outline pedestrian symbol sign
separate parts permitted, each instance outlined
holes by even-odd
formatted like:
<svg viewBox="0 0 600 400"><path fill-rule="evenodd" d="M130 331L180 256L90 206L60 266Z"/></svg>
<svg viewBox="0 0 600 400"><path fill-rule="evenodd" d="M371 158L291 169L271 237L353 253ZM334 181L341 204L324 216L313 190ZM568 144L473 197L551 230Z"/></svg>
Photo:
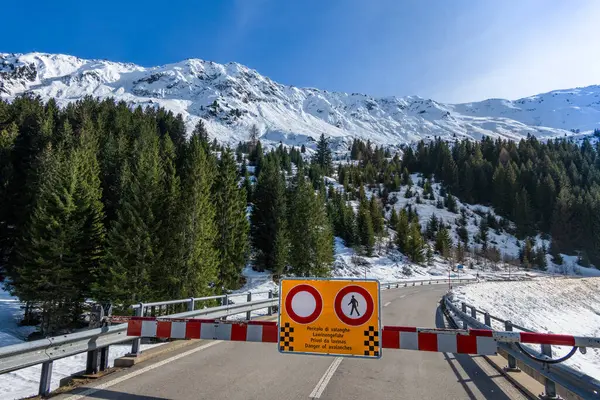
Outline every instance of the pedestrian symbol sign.
<svg viewBox="0 0 600 400"><path fill-rule="evenodd" d="M381 357L379 298L379 282L374 280L324 279L284 279L280 281L279 351L283 353L302 353L338 356L355 356L377 358Z"/></svg>

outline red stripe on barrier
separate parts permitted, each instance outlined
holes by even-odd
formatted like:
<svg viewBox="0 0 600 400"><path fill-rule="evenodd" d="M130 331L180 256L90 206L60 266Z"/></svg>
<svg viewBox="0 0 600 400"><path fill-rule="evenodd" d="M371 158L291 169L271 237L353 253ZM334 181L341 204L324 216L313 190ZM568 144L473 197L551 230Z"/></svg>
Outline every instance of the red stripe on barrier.
<svg viewBox="0 0 600 400"><path fill-rule="evenodd" d="M457 352L465 354L478 354L477 343L477 336L457 335Z"/></svg>
<svg viewBox="0 0 600 400"><path fill-rule="evenodd" d="M470 329L469 331L469 335L474 336L493 337L493 332L492 330L476 329Z"/></svg>
<svg viewBox="0 0 600 400"><path fill-rule="evenodd" d="M415 327L394 326L384 326L383 329L384 330L400 332L417 332L417 328Z"/></svg>
<svg viewBox="0 0 600 400"><path fill-rule="evenodd" d="M575 339L573 336L556 334L544 334L525 332L520 333L521 342L524 343L549 344L554 345L558 345L575 346Z"/></svg>
<svg viewBox="0 0 600 400"><path fill-rule="evenodd" d="M170 338L171 334L171 322L169 321L158 321L157 324L156 337L159 338Z"/></svg>
<svg viewBox="0 0 600 400"><path fill-rule="evenodd" d="M263 325L262 334L262 341L264 342L268 342L277 343L279 339L279 329L277 323L267 325Z"/></svg>
<svg viewBox="0 0 600 400"><path fill-rule="evenodd" d="M142 322L142 320L130 320L128 323L127 332L127 336L141 336Z"/></svg>
<svg viewBox="0 0 600 400"><path fill-rule="evenodd" d="M438 351L437 334L433 333L426 333L418 332L418 346L420 351L431 351L436 352Z"/></svg>
<svg viewBox="0 0 600 400"><path fill-rule="evenodd" d="M236 341L246 341L247 333L247 325L237 324L232 324L231 331L231 339L229 340Z"/></svg>
<svg viewBox="0 0 600 400"><path fill-rule="evenodd" d="M191 320L186 323L186 333L185 335L186 339L200 339L201 323L199 320Z"/></svg>
<svg viewBox="0 0 600 400"><path fill-rule="evenodd" d="M269 326L273 326L277 327L278 323L275 321L251 321L253 320L245 322L249 325L256 325Z"/></svg>
<svg viewBox="0 0 600 400"><path fill-rule="evenodd" d="M382 331L382 348L389 348L400 349L400 331L390 330L384 327Z"/></svg>

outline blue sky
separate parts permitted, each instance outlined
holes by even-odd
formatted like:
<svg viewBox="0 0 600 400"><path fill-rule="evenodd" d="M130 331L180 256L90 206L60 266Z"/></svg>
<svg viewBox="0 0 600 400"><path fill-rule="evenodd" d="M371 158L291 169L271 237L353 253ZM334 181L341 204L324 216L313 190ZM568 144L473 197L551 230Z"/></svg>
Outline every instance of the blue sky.
<svg viewBox="0 0 600 400"><path fill-rule="evenodd" d="M2 5L2 32L0 36L0 52L59 52L86 58L102 58L150 66L179 61L186 58L199 58L221 62L238 61L281 83L339 91L367 93L378 96L415 94L446 102L467 102L491 97L516 98L550 90L600 83L600 49L597 24L600 19L600 1L590 0L430 0L255 0L133 1L129 0L65 1L30 0L8 2Z"/></svg>

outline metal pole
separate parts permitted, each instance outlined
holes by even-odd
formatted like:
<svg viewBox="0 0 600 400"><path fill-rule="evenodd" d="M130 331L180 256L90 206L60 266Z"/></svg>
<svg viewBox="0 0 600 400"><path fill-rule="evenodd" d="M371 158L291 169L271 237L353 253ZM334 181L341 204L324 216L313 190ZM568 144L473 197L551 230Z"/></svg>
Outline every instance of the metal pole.
<svg viewBox="0 0 600 400"><path fill-rule="evenodd" d="M477 309L473 307L471 309L471 317L475 319L477 319Z"/></svg>
<svg viewBox="0 0 600 400"><path fill-rule="evenodd" d="M465 302L461 302L461 308L462 312L466 314L467 310L467 306Z"/></svg>
<svg viewBox="0 0 600 400"><path fill-rule="evenodd" d="M389 283L387 286L387 289L391 289L391 285Z"/></svg>
<svg viewBox="0 0 600 400"><path fill-rule="evenodd" d="M248 302L251 302L252 300L252 293L250 292L248 292L247 299ZM246 319L249 320L251 319L251 311L248 311L246 314Z"/></svg>
<svg viewBox="0 0 600 400"><path fill-rule="evenodd" d="M96 349L87 352L86 369L86 374L95 374L98 372L99 368L99 351L100 350Z"/></svg>
<svg viewBox="0 0 600 400"><path fill-rule="evenodd" d="M268 308L268 314L270 317L273 313L273 308L274 307L270 306ZM273 291L271 290L269 290L268 294L268 298L271 299L273 298Z"/></svg>
<svg viewBox="0 0 600 400"><path fill-rule="evenodd" d="M194 311L195 306L195 302L193 297L191 298L190 299L188 303L188 311Z"/></svg>
<svg viewBox="0 0 600 400"><path fill-rule="evenodd" d="M484 317L484 322L486 326L491 327L491 317L489 313L487 312L485 312Z"/></svg>
<svg viewBox="0 0 600 400"><path fill-rule="evenodd" d="M557 399L558 397L556 391L555 383L548 378L544 378L545 382L544 384L545 388L545 393L542 397L545 399ZM552 358L552 346L544 344L545 345L541 345L542 354ZM545 368L549 370L549 364L545 364Z"/></svg>
<svg viewBox="0 0 600 400"><path fill-rule="evenodd" d="M506 371L519 372L521 370L517 367L516 360L512 355L508 354L508 366L504 368ZM513 331L513 327L512 322L508 321L505 321L505 330L508 331Z"/></svg>
<svg viewBox="0 0 600 400"><path fill-rule="evenodd" d="M141 338L137 338L133 340L132 345L132 349L130 355L131 356L138 356L140 352ZM143 303L139 303L139 308L137 308L136 312L136 316L140 317L144 315L144 305Z"/></svg>
<svg viewBox="0 0 600 400"><path fill-rule="evenodd" d="M39 390L38 392L39 396L44 397L48 396L50 392L50 388L52 372L53 361L47 361L42 364L41 376L40 381Z"/></svg>
<svg viewBox="0 0 600 400"><path fill-rule="evenodd" d="M109 350L109 346L107 346L100 349L100 365L99 367L100 371L104 371L109 368L108 367Z"/></svg>

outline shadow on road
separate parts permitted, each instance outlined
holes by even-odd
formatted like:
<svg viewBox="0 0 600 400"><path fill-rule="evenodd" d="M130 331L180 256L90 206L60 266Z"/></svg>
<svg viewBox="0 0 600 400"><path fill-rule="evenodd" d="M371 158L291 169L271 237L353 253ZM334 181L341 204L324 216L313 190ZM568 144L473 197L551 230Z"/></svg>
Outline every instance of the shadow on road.
<svg viewBox="0 0 600 400"><path fill-rule="evenodd" d="M132 394L109 390L99 390L89 394L84 395L87 398L91 398L107 400L118 400L122 399L127 400L170 400L166 398L150 396ZM88 389L82 388L78 390L74 390L69 394L74 395L82 395Z"/></svg>
<svg viewBox="0 0 600 400"><path fill-rule="evenodd" d="M481 356L474 356L463 354L444 353L445 359L456 376L458 381L463 387L469 399L474 400L476 396L468 385L468 383L474 384L481 393L487 398L497 400L511 400L498 385L492 380L502 375L489 375L479 367L479 366L474 360L475 357L483 357ZM439 306L436 311L436 319L435 323L438 328L445 328L444 316ZM461 376L456 364L460 366L464 372ZM464 373L468 378L463 378Z"/></svg>

